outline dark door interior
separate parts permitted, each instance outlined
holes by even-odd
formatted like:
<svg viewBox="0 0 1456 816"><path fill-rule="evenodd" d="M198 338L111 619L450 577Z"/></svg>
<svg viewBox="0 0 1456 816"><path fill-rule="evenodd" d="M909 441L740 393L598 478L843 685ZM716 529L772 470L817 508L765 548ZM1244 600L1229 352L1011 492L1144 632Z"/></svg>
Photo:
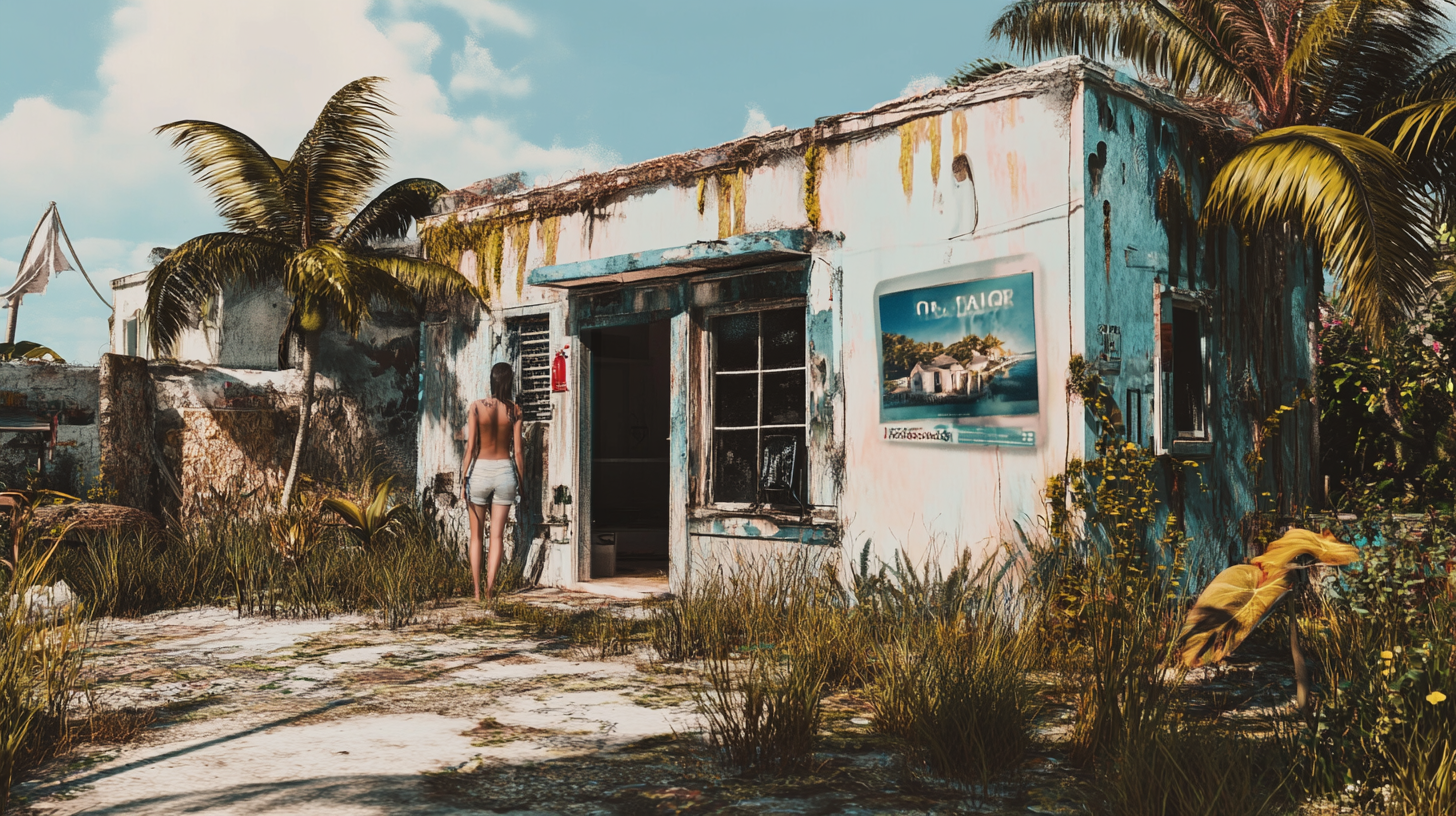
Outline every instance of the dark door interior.
<svg viewBox="0 0 1456 816"><path fill-rule="evenodd" d="M592 351L591 537L594 542L616 540L616 574L626 576L666 576L668 561L670 397L669 327L666 319L651 323L593 330L586 339Z"/></svg>

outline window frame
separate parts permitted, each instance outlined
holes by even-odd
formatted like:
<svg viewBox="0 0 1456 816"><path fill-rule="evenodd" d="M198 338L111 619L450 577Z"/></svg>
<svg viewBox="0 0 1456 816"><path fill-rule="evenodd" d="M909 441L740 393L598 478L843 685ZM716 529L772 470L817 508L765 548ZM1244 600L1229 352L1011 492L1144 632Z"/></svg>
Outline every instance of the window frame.
<svg viewBox="0 0 1456 816"><path fill-rule="evenodd" d="M786 496L778 501L748 502L718 501L714 495L715 443L718 430L714 414L716 384L712 322L715 318L792 309L802 314L804 329L803 363L801 367L763 370L761 323L758 367L753 370L760 382L756 420L759 424L751 426L733 426L731 430L758 430L758 437L753 478L756 487L761 477L761 461L764 431L802 429L804 441L798 465L801 475L800 498L806 507L813 507L810 497L813 476L809 451L813 381L810 357L808 299L804 295L717 305L698 309L696 354L698 365L698 399L692 410L692 419L697 428L697 453L696 505L718 511L749 512L799 511L801 507ZM763 373L802 370L804 375L804 421L802 425L763 425Z"/></svg>
<svg viewBox="0 0 1456 816"><path fill-rule="evenodd" d="M1215 419L1213 400L1214 376L1212 365L1212 346L1209 292L1158 285L1155 312L1159 323L1171 327L1174 323L1174 310L1189 310L1196 316L1199 335L1199 362L1201 367L1203 424L1201 432L1179 432L1175 412L1174 370L1170 369L1171 359L1164 360L1160 351L1157 360L1158 379L1154 389L1155 410L1154 439L1157 454L1169 453L1187 457L1203 457L1211 454Z"/></svg>

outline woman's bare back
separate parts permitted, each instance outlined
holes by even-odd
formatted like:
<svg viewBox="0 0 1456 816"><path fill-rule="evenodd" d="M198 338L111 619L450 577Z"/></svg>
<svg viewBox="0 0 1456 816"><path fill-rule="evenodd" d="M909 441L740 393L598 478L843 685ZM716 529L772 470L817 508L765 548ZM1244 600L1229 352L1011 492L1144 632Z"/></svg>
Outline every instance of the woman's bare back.
<svg viewBox="0 0 1456 816"><path fill-rule="evenodd" d="M471 406L469 419L477 446L473 459L490 460L502 460L511 458L516 425L520 417L520 410L515 404L491 398L476 400Z"/></svg>

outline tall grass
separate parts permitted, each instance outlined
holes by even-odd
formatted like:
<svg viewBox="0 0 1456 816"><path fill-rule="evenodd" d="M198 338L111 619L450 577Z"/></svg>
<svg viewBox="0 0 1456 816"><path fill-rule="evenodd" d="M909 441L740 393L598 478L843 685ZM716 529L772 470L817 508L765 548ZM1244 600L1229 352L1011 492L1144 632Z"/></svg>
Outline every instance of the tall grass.
<svg viewBox="0 0 1456 816"><path fill-rule="evenodd" d="M371 612L393 629L416 620L422 606L466 593L469 572L461 549L441 523L413 507L396 514L392 523L375 535L366 549L341 525L329 522L316 503L302 503L282 515L270 515L259 498L220 491L203 502L206 511L178 530L165 534L107 534L61 551L47 569L47 580L65 579L98 614L128 616L204 604L225 603L242 615L281 617L327 617L333 614Z"/></svg>
<svg viewBox="0 0 1456 816"><path fill-rule="evenodd" d="M68 742L68 731L71 726L70 708L79 684L88 620L76 609L34 615L28 606L17 601L26 588L41 584L51 555L51 551L23 560L7 576L0 608L0 814L7 809L10 788L17 776L46 759Z"/></svg>

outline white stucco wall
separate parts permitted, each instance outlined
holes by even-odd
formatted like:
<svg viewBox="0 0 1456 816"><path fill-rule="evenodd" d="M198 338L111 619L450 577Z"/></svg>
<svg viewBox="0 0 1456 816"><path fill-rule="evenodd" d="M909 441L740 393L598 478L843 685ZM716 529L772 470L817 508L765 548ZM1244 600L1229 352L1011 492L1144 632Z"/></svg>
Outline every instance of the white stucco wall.
<svg viewBox="0 0 1456 816"><path fill-rule="evenodd" d="M984 553L1015 537L1014 523L1034 529L1045 481L1084 447L1083 424L1067 403L1065 384L1068 357L1083 350L1080 311L1069 307L1082 296L1081 88L1072 70L1042 67L1039 82L912 100L832 122L819 133L826 146L819 174L820 230L842 235L842 244L814 253L809 282L809 312L833 314L832 372L842 376L843 389L830 397L843 457L843 482L811 491L832 505L847 563L855 560L866 541L886 561L897 548L913 560L950 564L961 547ZM500 335L507 316L544 308L552 313L553 351L564 343L580 349L580 338L567 335L566 294L525 285L517 298L518 277L550 260L558 265L719 239L721 215L735 234L807 227L803 148L754 167L712 169L699 187L692 181L640 189L595 209L531 221L523 263L518 262L515 231L506 229L500 287L487 283L496 307L489 315L463 316L427 328L420 466L422 484L437 472L459 472L458 410L485 391L489 365L505 357ZM879 412L880 374L874 292L883 280L965 264L988 262L987 277L1022 270L1027 255L1034 260L1040 412L1032 417L988 418L976 424L1012 426L1037 433L1032 449L913 444L885 440ZM554 395L555 417L550 430L550 480L580 495L576 406L580 393ZM689 557L698 564L740 549L781 551L815 546L772 540L769 523L724 522L722 535L693 535ZM548 554L547 582L565 583L582 578L573 553L578 533L567 525L549 534L570 542ZM742 215L720 211L721 174L742 172ZM462 220L507 216L510 200L458 214ZM955 180L952 159L962 150L970 161L971 180ZM461 271L476 275L477 260L467 251ZM558 236L554 249L547 240L553 220ZM557 508L568 519L574 508Z"/></svg>

